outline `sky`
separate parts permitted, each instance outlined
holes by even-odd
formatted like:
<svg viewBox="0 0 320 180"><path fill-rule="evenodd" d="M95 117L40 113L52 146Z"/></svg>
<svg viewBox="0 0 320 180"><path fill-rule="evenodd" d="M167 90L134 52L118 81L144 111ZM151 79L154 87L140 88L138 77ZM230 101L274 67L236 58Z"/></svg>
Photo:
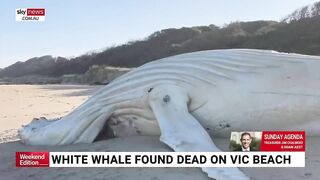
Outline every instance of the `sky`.
<svg viewBox="0 0 320 180"><path fill-rule="evenodd" d="M69 58L92 52L98 52L113 46L119 45L134 40L141 40L153 33L162 29L188 27L214 24L220 26L236 21L273 20L278 21L295 10L309 4L319 1L320 0L1 0L0 5L0 68L6 67L18 61L25 61L33 57L39 57L45 55L61 56ZM19 8L45 8L46 16L44 22L15 22L15 9Z"/></svg>

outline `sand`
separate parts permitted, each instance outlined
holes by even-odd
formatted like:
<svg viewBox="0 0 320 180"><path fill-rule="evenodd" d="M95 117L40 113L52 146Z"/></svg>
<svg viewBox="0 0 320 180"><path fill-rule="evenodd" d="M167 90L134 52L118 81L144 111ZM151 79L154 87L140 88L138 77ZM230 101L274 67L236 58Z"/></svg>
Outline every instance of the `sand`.
<svg viewBox="0 0 320 180"><path fill-rule="evenodd" d="M55 118L63 116L74 109L87 99L89 96L101 86L66 85L47 85L43 86L29 85L0 85L0 133L0 142L6 141L16 140L17 136L13 136L21 126L30 122L34 118L44 117L48 118Z"/></svg>
<svg viewBox="0 0 320 180"><path fill-rule="evenodd" d="M135 137L118 138L96 142L92 144L82 144L59 146L52 147L46 146L37 147L33 146L27 146L21 143L17 136L17 130L21 125L29 122L32 118L44 116L48 118L53 118L63 116L74 109L84 101L101 86L93 86L51 85L37 86L33 85L0 85L0 155L0 179L56 179L112 179L117 180L132 179L136 180L145 179L155 180L166 179L172 180L179 179L200 179L198 180L210 179L198 168L15 168L15 152L18 151L136 151L151 151L155 152L172 150L159 141L158 137L139 136ZM284 180L301 179L315 180L320 178L320 137L308 137L307 141L306 164L306 168L241 168L245 173L253 179L280 179ZM213 140L223 151L228 149L229 140L225 138Z"/></svg>

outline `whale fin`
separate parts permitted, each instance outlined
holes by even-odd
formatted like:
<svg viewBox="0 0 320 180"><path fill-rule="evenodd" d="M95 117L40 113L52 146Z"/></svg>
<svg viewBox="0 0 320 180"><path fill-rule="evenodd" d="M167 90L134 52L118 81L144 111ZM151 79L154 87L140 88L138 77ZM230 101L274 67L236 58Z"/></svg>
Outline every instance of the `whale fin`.
<svg viewBox="0 0 320 180"><path fill-rule="evenodd" d="M176 151L183 152L215 152L220 151L213 142L210 136L196 119L188 112L188 103L190 100L187 93L182 89L176 86L163 86L161 87L155 87L151 93L150 91L149 102L160 127L161 133L160 140ZM248 179L248 177L236 168L211 168L205 167L201 169L207 173L209 177L217 179Z"/></svg>

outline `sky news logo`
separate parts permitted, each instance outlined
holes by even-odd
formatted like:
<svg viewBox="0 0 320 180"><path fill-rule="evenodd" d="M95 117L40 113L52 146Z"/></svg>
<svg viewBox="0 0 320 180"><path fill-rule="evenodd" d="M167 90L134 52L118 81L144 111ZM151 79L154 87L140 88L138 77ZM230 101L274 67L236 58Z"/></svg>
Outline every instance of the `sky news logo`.
<svg viewBox="0 0 320 180"><path fill-rule="evenodd" d="M43 8L18 8L20 9L16 9L16 21L45 21L45 9Z"/></svg>

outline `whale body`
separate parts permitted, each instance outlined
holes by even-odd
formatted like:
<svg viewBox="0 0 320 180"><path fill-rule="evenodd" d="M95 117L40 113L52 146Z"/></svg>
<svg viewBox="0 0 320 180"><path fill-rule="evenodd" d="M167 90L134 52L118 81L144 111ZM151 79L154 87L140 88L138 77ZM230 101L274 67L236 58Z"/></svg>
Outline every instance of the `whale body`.
<svg viewBox="0 0 320 180"><path fill-rule="evenodd" d="M268 50L237 49L211 50L182 54L154 61L139 67L119 77L104 87L71 113L61 119L49 120L42 118L35 120L20 130L21 142L32 145L57 145L79 143L90 143L100 137L107 136L116 137L138 135L161 135L159 139L176 151L219 151L209 135L229 137L231 131L291 130L304 130L308 136L320 136L320 57L296 54L281 53ZM238 168L201 168L211 177L219 179L248 179Z"/></svg>

